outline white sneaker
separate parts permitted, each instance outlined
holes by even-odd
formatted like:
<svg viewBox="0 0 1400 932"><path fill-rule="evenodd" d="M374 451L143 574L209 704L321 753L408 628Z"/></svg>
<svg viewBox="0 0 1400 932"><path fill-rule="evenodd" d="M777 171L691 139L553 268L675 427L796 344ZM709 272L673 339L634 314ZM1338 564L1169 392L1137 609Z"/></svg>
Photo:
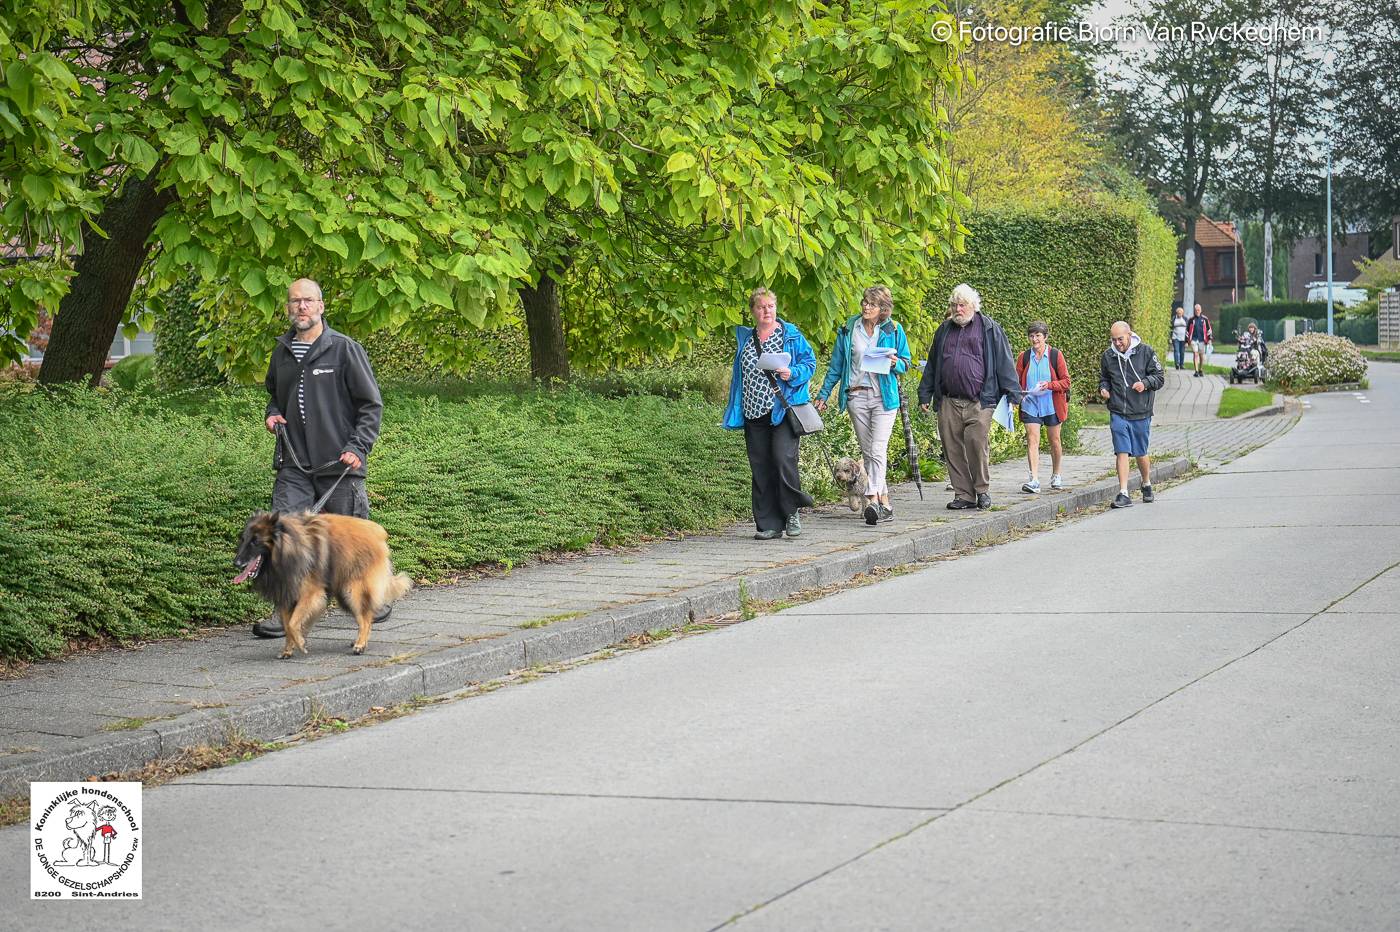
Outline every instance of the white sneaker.
<svg viewBox="0 0 1400 932"><path fill-rule="evenodd" d="M1064 485L1062 476L1058 474L1053 474L1051 480L1050 487L1054 490L1062 490Z"/></svg>
<svg viewBox="0 0 1400 932"><path fill-rule="evenodd" d="M1041 487L1039 481L1034 478L1030 478L1022 487L1022 491L1029 493L1036 494L1040 493Z"/></svg>

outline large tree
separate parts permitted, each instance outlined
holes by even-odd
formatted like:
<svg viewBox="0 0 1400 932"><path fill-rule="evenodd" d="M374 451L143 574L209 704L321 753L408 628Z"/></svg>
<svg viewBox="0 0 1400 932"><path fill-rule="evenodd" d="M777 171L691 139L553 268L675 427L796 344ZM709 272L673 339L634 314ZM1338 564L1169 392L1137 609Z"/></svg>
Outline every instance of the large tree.
<svg viewBox="0 0 1400 932"><path fill-rule="evenodd" d="M1225 159L1232 153L1240 137L1238 96L1243 76L1261 56L1258 48L1245 42L1218 41L1191 28L1196 21L1218 26L1249 23L1257 13L1254 0L1140 0L1130 22L1150 24L1160 32L1159 39L1124 48L1121 59L1110 67L1103 92L1109 127L1135 174L1145 179L1159 199L1159 209L1183 235L1190 230L1208 196L1218 189Z"/></svg>
<svg viewBox="0 0 1400 932"><path fill-rule="evenodd" d="M1341 52L1332 61L1331 76L1337 90L1336 123L1330 128L1344 171L1352 177L1342 190L1341 208L1352 217L1375 227L1389 228L1389 218L1400 213L1400 66L1400 5L1346 0L1338 6L1343 18L1345 40Z"/></svg>
<svg viewBox="0 0 1400 932"><path fill-rule="evenodd" d="M0 182L9 194L0 235L23 235L35 256L9 291L7 328L26 333L39 307L59 307L41 378L53 382L95 376L137 281L153 297L193 270L206 300L208 353L228 372L255 372L280 319L284 285L302 274L322 279L337 322L361 330L399 328L440 354L452 349L430 338L443 325L487 326L523 315L530 331L534 375L567 375L561 293L577 298L579 339L666 348L739 316L736 294L758 282L782 288L786 315L814 325L831 319L871 275L918 285L928 256L948 255L962 235L948 161L945 110L963 81L955 44L933 40L928 5L897 0L829 6L807 0L717 3L469 2L242 0L51 4L50 28L23 27L16 0L5 0L0 57L8 82L0 97Z"/></svg>

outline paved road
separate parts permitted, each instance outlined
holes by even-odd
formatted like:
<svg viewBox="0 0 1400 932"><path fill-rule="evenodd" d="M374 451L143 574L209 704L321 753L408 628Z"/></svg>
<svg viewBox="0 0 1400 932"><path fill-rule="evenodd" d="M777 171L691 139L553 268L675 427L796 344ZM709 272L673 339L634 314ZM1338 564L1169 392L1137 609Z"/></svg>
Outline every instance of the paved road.
<svg viewBox="0 0 1400 932"><path fill-rule="evenodd" d="M0 928L229 928L714 929L732 918L745 929L1393 929L1400 914L1400 632L1393 608L1400 591L1400 370L1374 366L1367 404L1352 395L1317 396L1297 428L1247 457L1141 504L733 627L642 651L147 791L144 901L63 908L25 900L27 828L0 830L0 877L7 878Z"/></svg>

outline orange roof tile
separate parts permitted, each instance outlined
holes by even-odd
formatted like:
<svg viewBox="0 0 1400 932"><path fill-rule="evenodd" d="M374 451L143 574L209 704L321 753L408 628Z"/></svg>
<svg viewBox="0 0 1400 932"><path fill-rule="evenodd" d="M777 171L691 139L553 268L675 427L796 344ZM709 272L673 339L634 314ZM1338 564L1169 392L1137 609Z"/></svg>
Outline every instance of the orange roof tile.
<svg viewBox="0 0 1400 932"><path fill-rule="evenodd" d="M1231 248L1237 246L1241 242L1235 232L1233 224L1229 222L1217 222L1205 217L1199 217L1196 223L1194 238L1196 243L1203 247L1212 248Z"/></svg>

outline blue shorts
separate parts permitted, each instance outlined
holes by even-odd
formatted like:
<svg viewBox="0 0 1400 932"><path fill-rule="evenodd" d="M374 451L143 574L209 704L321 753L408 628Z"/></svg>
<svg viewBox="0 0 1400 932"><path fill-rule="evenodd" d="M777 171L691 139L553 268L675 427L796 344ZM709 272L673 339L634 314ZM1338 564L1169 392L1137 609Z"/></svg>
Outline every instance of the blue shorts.
<svg viewBox="0 0 1400 932"><path fill-rule="evenodd" d="M1046 426L1056 426L1062 423L1061 420L1053 410L1049 414L1042 416L1028 415L1022 407L1019 417L1022 424L1036 424Z"/></svg>
<svg viewBox="0 0 1400 932"><path fill-rule="evenodd" d="M1151 422L1151 416L1138 419L1127 419L1115 413L1110 413L1110 428L1114 454L1126 454L1136 457L1146 456L1148 452Z"/></svg>

